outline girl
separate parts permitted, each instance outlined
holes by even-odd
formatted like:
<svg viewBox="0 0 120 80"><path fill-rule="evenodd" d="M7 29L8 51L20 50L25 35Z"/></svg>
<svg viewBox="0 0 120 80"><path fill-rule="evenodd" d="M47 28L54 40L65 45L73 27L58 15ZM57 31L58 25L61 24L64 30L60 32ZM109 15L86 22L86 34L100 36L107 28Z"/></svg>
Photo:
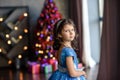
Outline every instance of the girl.
<svg viewBox="0 0 120 80"><path fill-rule="evenodd" d="M57 49L57 56L56 56L58 60L58 70L57 70L53 73L49 79L50 80L87 80L85 79L86 73L83 71L78 69L78 63L77 56L74 50L77 48L74 46L78 45L73 43L76 43L75 38L76 40L76 31L75 26L72 20L68 19L62 19L57 22L56 23L54 27L53 33L54 35L54 42L53 47L56 51Z"/></svg>

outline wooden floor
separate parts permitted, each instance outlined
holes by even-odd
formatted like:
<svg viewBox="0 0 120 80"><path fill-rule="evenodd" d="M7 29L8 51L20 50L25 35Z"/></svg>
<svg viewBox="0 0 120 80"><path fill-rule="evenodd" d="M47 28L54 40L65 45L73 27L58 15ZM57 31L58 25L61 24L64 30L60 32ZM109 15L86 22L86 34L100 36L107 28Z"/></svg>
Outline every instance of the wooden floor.
<svg viewBox="0 0 120 80"><path fill-rule="evenodd" d="M50 78L51 73L47 74L39 73L41 74L33 74L29 73L25 70L16 70L5 68L0 68L0 80L48 80L49 76ZM96 77L97 79L98 69L98 65L96 65L96 66L90 69L88 69L90 68L86 69L87 76L87 80L97 80Z"/></svg>

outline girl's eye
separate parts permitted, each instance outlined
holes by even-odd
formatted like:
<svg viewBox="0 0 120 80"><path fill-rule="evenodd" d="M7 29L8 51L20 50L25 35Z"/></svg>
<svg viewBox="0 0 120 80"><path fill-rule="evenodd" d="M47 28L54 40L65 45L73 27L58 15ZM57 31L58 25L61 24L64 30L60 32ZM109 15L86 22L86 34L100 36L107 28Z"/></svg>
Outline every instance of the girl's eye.
<svg viewBox="0 0 120 80"><path fill-rule="evenodd" d="M73 30L75 29L70 29L72 30L65 30L65 32L75 31Z"/></svg>
<svg viewBox="0 0 120 80"><path fill-rule="evenodd" d="M68 30L65 30L65 32L68 32Z"/></svg>
<svg viewBox="0 0 120 80"><path fill-rule="evenodd" d="M74 31L74 29L71 30Z"/></svg>

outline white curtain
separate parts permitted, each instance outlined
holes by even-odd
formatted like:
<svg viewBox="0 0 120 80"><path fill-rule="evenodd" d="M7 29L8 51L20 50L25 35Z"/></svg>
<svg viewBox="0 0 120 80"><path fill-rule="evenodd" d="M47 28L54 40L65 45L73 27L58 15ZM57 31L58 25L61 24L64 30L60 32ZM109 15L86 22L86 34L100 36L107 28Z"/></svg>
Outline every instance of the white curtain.
<svg viewBox="0 0 120 80"><path fill-rule="evenodd" d="M91 46L90 41L90 35L89 24L88 13L87 0L82 0L82 12L83 26L83 54L82 59L86 66L86 67L90 67L91 68L92 66L93 68L96 63L91 56L91 51L90 44Z"/></svg>

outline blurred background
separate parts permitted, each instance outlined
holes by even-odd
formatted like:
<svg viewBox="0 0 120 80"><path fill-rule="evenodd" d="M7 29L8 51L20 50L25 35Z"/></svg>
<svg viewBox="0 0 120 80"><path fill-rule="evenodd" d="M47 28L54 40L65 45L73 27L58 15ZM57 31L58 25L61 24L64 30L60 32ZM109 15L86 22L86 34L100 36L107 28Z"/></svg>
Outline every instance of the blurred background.
<svg viewBox="0 0 120 80"><path fill-rule="evenodd" d="M78 55L79 63L79 67L84 66L86 67L86 71L88 76L88 80L95 80L97 79L98 69L100 61L100 53L102 29L103 13L103 7L104 1L102 0L75 0L77 1L69 0L0 0L0 80L47 80L51 74L51 73L57 69L57 62L55 58L55 52L52 47L53 39L53 26L56 21L63 18L70 18L74 21L78 31L79 36L78 45L79 50Z"/></svg>

